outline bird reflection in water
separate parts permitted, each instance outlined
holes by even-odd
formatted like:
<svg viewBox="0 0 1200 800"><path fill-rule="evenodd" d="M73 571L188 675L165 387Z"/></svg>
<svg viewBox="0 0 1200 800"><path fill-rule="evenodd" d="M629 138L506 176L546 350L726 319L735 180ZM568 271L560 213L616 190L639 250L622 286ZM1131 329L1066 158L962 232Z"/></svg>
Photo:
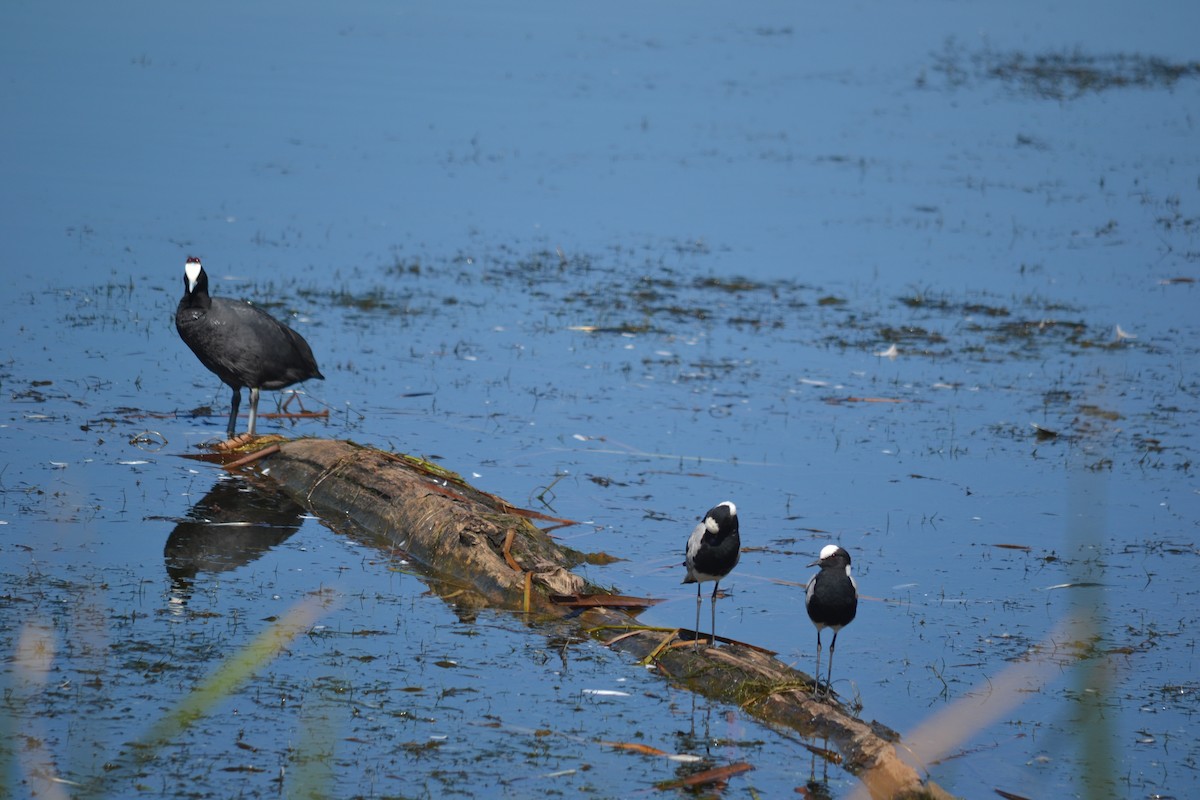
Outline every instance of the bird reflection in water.
<svg viewBox="0 0 1200 800"><path fill-rule="evenodd" d="M224 572L252 562L293 535L302 523L304 508L279 491L235 476L223 476L206 495L188 511L187 518L179 522L169 536L164 547L165 566L172 585L171 608L179 610L189 601L199 574Z"/></svg>

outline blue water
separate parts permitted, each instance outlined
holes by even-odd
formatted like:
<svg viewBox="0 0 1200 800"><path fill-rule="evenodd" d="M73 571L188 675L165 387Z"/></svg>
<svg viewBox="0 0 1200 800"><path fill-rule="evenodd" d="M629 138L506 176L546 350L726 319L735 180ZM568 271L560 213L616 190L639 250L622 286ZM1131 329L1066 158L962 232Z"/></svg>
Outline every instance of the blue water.
<svg viewBox="0 0 1200 800"><path fill-rule="evenodd" d="M160 754L137 782L118 770L108 791L259 793L317 785L351 796L482 794L626 796L674 776L679 762L612 751L595 743L622 739L757 767L729 785L785 795L809 779L809 754L735 709L708 706L590 643L570 647L501 613L461 619L377 542L355 542L308 518L280 544L231 569L202 571L183 610L164 567L163 544L220 477L207 465L177 457L221 433L229 394L178 341L171 320L186 255L203 257L217 293L260 301L307 336L328 379L301 386L306 406L331 412L327 421L264 422L264 431L345 438L430 457L511 501L583 522L558 532L570 545L626 559L587 576L626 592L668 598L641 617L650 625L691 625L694 601L679 564L690 527L716 501L737 501L747 550L720 604L719 631L766 647L811 670L813 630L798 607L809 564L829 539L850 549L865 602L837 643L836 689L903 733L960 701L969 721L1011 664L1046 663L1012 712L958 736L931 776L958 795L1088 793L1081 729L1102 729L1119 795L1194 794L1196 486L1196 290L1200 193L1196 78L1051 97L987 75L987 61L1011 54L1137 55L1190 63L1199 13L1192 5L912 6L698 8L684 4L441 8L411 4L65 7L13 2L0 11L0 192L5 276L0 359L0 536L6 730L27 734L3 758L15 794L50 791L42 774L87 783L170 707L291 605L322 589L332 598L318 625ZM54 644L48 673L30 678L24 670L33 630ZM1055 623L1080 608L1100 639ZM832 769L833 794L848 795L856 780ZM349 702L346 687L370 687L370 701ZM633 684L629 698L584 694ZM1107 728L1085 716L1097 696ZM1061 434L1039 443L1031 422Z"/></svg>

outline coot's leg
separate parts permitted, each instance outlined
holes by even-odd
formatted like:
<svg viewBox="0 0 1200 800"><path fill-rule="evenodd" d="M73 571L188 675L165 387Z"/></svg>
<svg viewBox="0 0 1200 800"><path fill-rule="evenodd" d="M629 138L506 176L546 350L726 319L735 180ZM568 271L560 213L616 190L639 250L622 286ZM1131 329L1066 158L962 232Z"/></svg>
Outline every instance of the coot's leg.
<svg viewBox="0 0 1200 800"><path fill-rule="evenodd" d="M257 406L259 401L260 389L253 386L250 390L250 403L249 416L248 435L253 438L255 434L257 412Z"/></svg>
<svg viewBox="0 0 1200 800"><path fill-rule="evenodd" d="M234 437L236 428L236 421L241 399L240 387L232 387L232 393L231 410L228 422L228 427L227 431L229 440Z"/></svg>

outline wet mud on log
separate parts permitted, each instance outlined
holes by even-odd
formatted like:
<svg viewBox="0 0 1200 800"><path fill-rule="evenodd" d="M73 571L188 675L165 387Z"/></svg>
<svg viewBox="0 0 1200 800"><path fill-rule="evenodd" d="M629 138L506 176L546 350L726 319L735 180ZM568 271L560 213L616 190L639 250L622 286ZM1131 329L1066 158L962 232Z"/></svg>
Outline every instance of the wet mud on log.
<svg viewBox="0 0 1200 800"><path fill-rule="evenodd" d="M531 514L470 486L456 475L421 460L334 440L304 439L279 443L278 450L246 465L268 477L334 527L350 531L404 551L437 585L437 592L460 608L498 607L529 612L544 620L556 618L651 666L670 681L717 700L737 705L761 720L834 743L839 753L828 755L860 779L873 798L951 797L900 758L895 744L898 736L883 726L851 717L838 703L811 699L811 677L787 666L759 647L729 642L718 648L693 649L689 629L647 629L625 610L585 604L562 603L562 598L605 594L569 570L586 561L586 555L560 545L530 521Z"/></svg>

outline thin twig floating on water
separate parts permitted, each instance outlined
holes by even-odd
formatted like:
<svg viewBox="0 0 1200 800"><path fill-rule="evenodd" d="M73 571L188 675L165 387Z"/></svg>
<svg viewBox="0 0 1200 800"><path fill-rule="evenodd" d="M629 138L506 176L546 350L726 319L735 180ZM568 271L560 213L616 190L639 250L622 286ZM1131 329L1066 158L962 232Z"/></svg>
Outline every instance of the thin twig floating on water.
<svg viewBox="0 0 1200 800"><path fill-rule="evenodd" d="M633 752L645 755L660 756L667 756L671 755L665 751L644 744L623 742L607 741L599 741L600 745Z"/></svg>
<svg viewBox="0 0 1200 800"><path fill-rule="evenodd" d="M668 790L687 787L695 787L713 783L722 782L733 776L753 769L753 766L745 762L739 762L727 766L710 769L678 780L657 784L656 788L663 790Z"/></svg>
<svg viewBox="0 0 1200 800"><path fill-rule="evenodd" d="M845 403L869 403L898 404L907 402L906 400L898 398L870 397L846 396L848 397L831 397L823 398L824 402L831 405L839 405Z"/></svg>
<svg viewBox="0 0 1200 800"><path fill-rule="evenodd" d="M319 411L279 412L264 412L257 415L258 419L304 419L329 418L329 409Z"/></svg>

